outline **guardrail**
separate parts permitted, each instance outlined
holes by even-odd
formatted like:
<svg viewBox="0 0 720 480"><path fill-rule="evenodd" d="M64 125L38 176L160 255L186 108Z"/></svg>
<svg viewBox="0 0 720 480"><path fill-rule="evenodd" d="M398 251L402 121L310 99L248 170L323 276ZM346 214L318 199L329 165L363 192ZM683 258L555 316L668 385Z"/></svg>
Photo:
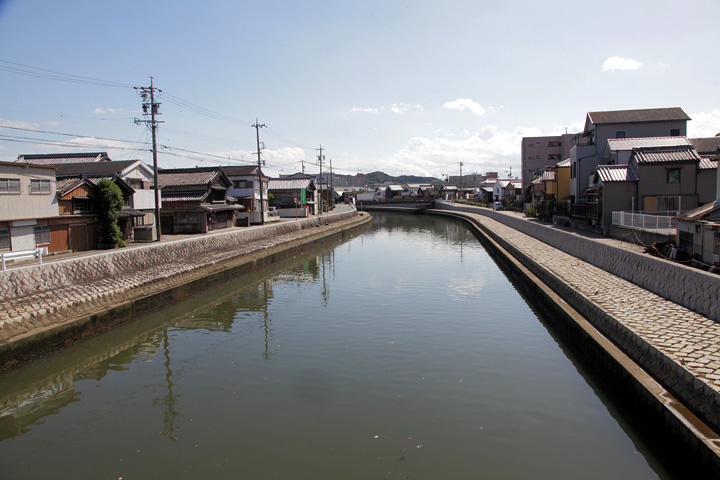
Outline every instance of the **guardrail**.
<svg viewBox="0 0 720 480"><path fill-rule="evenodd" d="M48 250L46 246L41 248L37 248L30 250L16 251L1 253L0 254L1 263L2 267L2 271L6 271L6 260L16 260L32 258L38 258L40 266L43 264L42 259L42 255L48 255Z"/></svg>
<svg viewBox="0 0 720 480"><path fill-rule="evenodd" d="M612 224L640 230L671 230L676 229L676 218L672 216L642 214L622 211L616 211L612 213Z"/></svg>

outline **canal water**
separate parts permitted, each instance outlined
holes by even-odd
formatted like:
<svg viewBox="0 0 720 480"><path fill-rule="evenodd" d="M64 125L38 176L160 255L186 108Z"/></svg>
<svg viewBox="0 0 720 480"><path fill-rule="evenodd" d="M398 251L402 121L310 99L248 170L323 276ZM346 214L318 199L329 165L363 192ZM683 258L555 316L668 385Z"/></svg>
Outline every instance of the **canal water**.
<svg viewBox="0 0 720 480"><path fill-rule="evenodd" d="M656 455L625 425L617 410L573 361L474 236L461 223L433 216L374 215L373 228L348 240L313 250L250 278L241 278L21 369L0 376L0 479L82 478L87 479L379 479L637 479L672 478Z"/></svg>

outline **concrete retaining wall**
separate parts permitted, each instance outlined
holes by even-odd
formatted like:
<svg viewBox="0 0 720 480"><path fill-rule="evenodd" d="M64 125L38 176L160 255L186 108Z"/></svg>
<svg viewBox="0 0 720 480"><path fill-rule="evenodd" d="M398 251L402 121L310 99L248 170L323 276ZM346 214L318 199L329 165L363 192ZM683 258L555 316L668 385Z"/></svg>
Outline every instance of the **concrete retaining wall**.
<svg viewBox="0 0 720 480"><path fill-rule="evenodd" d="M235 247L268 238L316 227L320 220L314 217L296 221L226 232L135 248L121 249L102 254L62 261L24 267L0 272L0 301L23 297L71 285L84 284L99 280L144 270L160 265L171 263L176 259L192 256L201 256L209 252L226 251L231 255ZM336 222L356 216L356 211L323 216L323 221Z"/></svg>
<svg viewBox="0 0 720 480"><path fill-rule="evenodd" d="M720 276L648 255L610 245L598 243L584 237L585 234L573 232L534 220L530 220L482 208L438 202L436 208L484 215L613 274L671 301L720 323Z"/></svg>
<svg viewBox="0 0 720 480"><path fill-rule="evenodd" d="M644 428L656 435L672 439L680 449L698 458L701 463L697 467L705 466L713 478L720 473L720 450L717 445L718 436L712 429L720 432L720 394L673 360L630 330L620 322L538 263L526 252L516 247L476 218L448 211L446 214L463 218L479 231L486 246L497 254L500 262L508 268L512 276L518 278L526 289L551 313L553 329L558 329L573 351L585 361L590 362L593 376L603 379L614 391L619 400L629 406L635 419L641 419L645 424ZM708 477L704 471L698 478ZM656 377L658 383L647 374ZM636 366L641 365L648 373ZM684 406L689 406L696 415Z"/></svg>

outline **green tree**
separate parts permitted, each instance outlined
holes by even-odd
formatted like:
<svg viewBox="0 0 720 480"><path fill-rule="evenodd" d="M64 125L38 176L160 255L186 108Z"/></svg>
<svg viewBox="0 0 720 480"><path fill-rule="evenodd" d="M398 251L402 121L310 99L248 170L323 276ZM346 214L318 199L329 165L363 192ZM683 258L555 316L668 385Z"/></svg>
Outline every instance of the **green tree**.
<svg viewBox="0 0 720 480"><path fill-rule="evenodd" d="M122 193L119 187L113 182L103 178L98 184L99 191L98 197L100 212L100 233L101 243L113 244L117 243L121 240L122 234L118 225L118 219L124 203Z"/></svg>

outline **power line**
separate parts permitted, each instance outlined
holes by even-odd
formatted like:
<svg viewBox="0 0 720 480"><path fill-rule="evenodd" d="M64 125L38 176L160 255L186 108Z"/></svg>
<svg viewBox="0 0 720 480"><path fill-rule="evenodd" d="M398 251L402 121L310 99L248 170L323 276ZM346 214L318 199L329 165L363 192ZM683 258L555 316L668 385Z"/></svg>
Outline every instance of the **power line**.
<svg viewBox="0 0 720 480"><path fill-rule="evenodd" d="M0 65L0 70L12 73L41 78L66 82L98 86L118 88L132 88L132 85L117 82L109 81L59 72L40 68L8 61L0 59L0 63L13 66L8 66Z"/></svg>

